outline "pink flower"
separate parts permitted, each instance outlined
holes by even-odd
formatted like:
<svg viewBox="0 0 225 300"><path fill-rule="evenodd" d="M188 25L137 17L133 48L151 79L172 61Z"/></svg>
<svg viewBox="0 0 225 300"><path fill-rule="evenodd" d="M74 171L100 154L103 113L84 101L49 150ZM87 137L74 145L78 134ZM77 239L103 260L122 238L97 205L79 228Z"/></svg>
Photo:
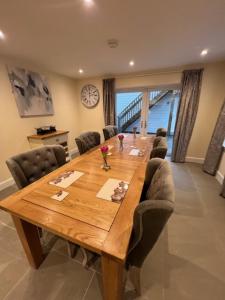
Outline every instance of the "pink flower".
<svg viewBox="0 0 225 300"><path fill-rule="evenodd" d="M119 140L123 140L124 139L124 135L123 134L119 134L118 137Z"/></svg>
<svg viewBox="0 0 225 300"><path fill-rule="evenodd" d="M102 146L100 149L102 153L103 154L107 154L109 149L108 146Z"/></svg>

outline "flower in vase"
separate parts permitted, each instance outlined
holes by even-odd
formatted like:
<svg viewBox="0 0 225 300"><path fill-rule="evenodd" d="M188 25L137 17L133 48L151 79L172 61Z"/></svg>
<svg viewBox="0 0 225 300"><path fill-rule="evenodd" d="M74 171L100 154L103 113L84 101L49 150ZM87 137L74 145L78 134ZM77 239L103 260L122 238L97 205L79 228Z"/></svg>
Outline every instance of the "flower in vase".
<svg viewBox="0 0 225 300"><path fill-rule="evenodd" d="M118 138L120 141L124 139L124 135L123 134L119 134L118 137Z"/></svg>
<svg viewBox="0 0 225 300"><path fill-rule="evenodd" d="M102 146L100 149L103 157L106 157L108 153L109 148L107 147L109 146Z"/></svg>
<svg viewBox="0 0 225 300"><path fill-rule="evenodd" d="M124 135L123 134L119 134L118 137L118 138L120 142L120 149L122 152L123 148L123 143Z"/></svg>
<svg viewBox="0 0 225 300"><path fill-rule="evenodd" d="M111 168L109 164L107 162L107 158L108 150L109 150L108 146L102 146L100 149L101 151L104 163L105 164L101 167L107 171Z"/></svg>

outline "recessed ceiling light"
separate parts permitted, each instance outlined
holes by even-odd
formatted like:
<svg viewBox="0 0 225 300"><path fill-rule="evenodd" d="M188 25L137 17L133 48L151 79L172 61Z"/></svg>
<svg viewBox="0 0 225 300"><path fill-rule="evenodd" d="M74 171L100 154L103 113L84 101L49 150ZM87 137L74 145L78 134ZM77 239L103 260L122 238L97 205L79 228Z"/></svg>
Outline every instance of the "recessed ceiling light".
<svg viewBox="0 0 225 300"><path fill-rule="evenodd" d="M133 65L135 64L133 60L129 62L130 67L131 66L135 66Z"/></svg>
<svg viewBox="0 0 225 300"><path fill-rule="evenodd" d="M84 3L89 6L93 5L94 3L94 1L92 0L84 0Z"/></svg>
<svg viewBox="0 0 225 300"><path fill-rule="evenodd" d="M208 49L203 49L201 52L201 56L206 56L208 53Z"/></svg>
<svg viewBox="0 0 225 300"><path fill-rule="evenodd" d="M5 35L0 29L0 39L3 39L1 40L5 39Z"/></svg>
<svg viewBox="0 0 225 300"><path fill-rule="evenodd" d="M79 69L78 71L81 75L82 74L84 73L83 69Z"/></svg>

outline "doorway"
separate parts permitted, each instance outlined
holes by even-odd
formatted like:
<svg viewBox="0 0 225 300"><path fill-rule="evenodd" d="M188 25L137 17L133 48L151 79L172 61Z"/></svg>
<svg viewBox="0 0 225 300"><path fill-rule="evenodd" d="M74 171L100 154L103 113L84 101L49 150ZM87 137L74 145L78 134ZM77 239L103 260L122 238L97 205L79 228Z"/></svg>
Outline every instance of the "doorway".
<svg viewBox="0 0 225 300"><path fill-rule="evenodd" d="M162 88L158 89L148 89L117 92L116 95L116 107L117 125L120 132L131 133L134 127L137 127L137 132L143 135L151 134L155 134L158 128L162 127L167 129L168 150L167 155L170 156L172 152L173 139L175 128L180 97L180 91L178 88L174 89L165 89Z"/></svg>

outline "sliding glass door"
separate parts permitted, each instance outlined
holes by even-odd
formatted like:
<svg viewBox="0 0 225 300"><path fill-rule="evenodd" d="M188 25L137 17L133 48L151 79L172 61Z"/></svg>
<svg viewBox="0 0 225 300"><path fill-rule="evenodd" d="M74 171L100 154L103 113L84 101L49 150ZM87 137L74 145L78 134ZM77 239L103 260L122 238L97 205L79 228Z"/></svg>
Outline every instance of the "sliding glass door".
<svg viewBox="0 0 225 300"><path fill-rule="evenodd" d="M167 129L167 134L168 150L167 155L171 155L172 151L173 138L174 134L179 104L180 95L180 91L176 89L177 90L171 89L162 89L160 90L152 90L148 91L148 100L149 106L148 104L147 123L147 134L155 134L158 128L162 127Z"/></svg>
<svg viewBox="0 0 225 300"><path fill-rule="evenodd" d="M144 126L143 126L145 119L146 93L141 91L137 91L133 90L135 91L122 92L118 92L116 95L116 112L117 126L120 132L130 133L133 132L133 128L136 127L137 129L137 133L145 134L144 133Z"/></svg>
<svg viewBox="0 0 225 300"><path fill-rule="evenodd" d="M137 126L137 132L143 135L151 134L155 134L158 128L162 127L167 129L168 155L170 155L172 151L173 136L174 134L177 115L179 105L180 91L177 89L161 89L148 89L119 92L116 95L116 103L117 125L120 132L125 132L129 133L133 132L133 128Z"/></svg>

